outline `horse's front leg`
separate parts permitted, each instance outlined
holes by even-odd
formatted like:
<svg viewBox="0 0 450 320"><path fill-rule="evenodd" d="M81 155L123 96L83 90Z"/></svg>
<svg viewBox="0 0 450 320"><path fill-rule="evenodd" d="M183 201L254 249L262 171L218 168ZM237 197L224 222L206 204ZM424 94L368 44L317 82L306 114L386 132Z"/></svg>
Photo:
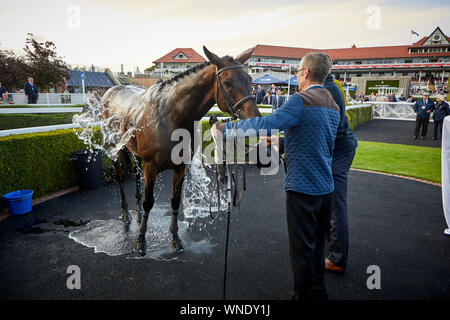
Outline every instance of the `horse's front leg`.
<svg viewBox="0 0 450 320"><path fill-rule="evenodd" d="M136 195L135 193L136 199L136 210L138 217L138 223L140 223L142 219L143 211L143 209L141 201L142 197L141 195L140 184L142 169L141 164L141 160L139 157L135 156L135 168L136 188Z"/></svg>
<svg viewBox="0 0 450 320"><path fill-rule="evenodd" d="M154 187L156 179L158 173L155 167L150 164L152 163L145 163L144 170L145 195L145 199L143 205L144 212L140 226L138 239L135 245L134 251L137 252L143 256L145 256L146 252L146 242L145 237L147 229L147 223L149 214L154 204Z"/></svg>
<svg viewBox="0 0 450 320"><path fill-rule="evenodd" d="M126 155L126 153L123 149L119 151L117 160L113 162L115 177L116 180L119 185L121 197L121 203L122 211L121 220L126 223L130 223L130 217L128 211L128 206L125 193L124 186L125 175L124 158Z"/></svg>
<svg viewBox="0 0 450 320"><path fill-rule="evenodd" d="M174 170L173 179L173 190L171 202L172 210L171 221L169 230L172 234L172 252L182 252L184 249L181 240L178 235L178 210L180 205L182 188L183 183L185 175L185 166L181 166Z"/></svg>

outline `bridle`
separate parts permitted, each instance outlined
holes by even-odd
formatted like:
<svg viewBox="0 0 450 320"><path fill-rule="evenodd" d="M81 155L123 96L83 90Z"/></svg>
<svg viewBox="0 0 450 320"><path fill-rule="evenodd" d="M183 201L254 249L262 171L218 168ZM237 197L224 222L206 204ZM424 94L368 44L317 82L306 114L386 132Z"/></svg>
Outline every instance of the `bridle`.
<svg viewBox="0 0 450 320"><path fill-rule="evenodd" d="M219 89L221 93L226 103L226 104L228 111L232 116L231 120L235 120L240 117L240 106L247 101L256 98L252 95L249 95L241 99L237 102L234 104L232 103L230 98L226 93L220 78L219 75L221 72L226 70L244 68L244 65L233 65L231 66L225 67L221 69L216 68L216 77L218 90L216 90L216 102L218 105L218 95L219 91Z"/></svg>

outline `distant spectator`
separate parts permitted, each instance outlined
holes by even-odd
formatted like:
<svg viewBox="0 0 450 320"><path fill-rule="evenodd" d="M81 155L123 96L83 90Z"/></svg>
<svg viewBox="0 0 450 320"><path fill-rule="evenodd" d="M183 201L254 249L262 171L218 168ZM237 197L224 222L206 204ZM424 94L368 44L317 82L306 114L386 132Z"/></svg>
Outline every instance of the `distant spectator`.
<svg viewBox="0 0 450 320"><path fill-rule="evenodd" d="M3 87L1 81L0 83L0 98L3 102L4 101L6 100L7 102L7 92L5 88Z"/></svg>
<svg viewBox="0 0 450 320"><path fill-rule="evenodd" d="M277 88L276 95L272 97L272 112L276 111L278 109L284 104L285 100L284 96L281 95L281 90Z"/></svg>
<svg viewBox="0 0 450 320"><path fill-rule="evenodd" d="M262 102L262 104L268 105L272 105L272 97L271 92L267 92Z"/></svg>
<svg viewBox="0 0 450 320"><path fill-rule="evenodd" d="M404 94L401 94L399 98L399 101L406 101L406 96L405 98Z"/></svg>
<svg viewBox="0 0 450 320"><path fill-rule="evenodd" d="M416 119L416 126L414 134L414 139L417 139L421 129L421 139L425 139L427 133L430 114L434 109L434 103L429 97L430 93L426 92L421 99L417 100L414 106L414 110L417 114Z"/></svg>
<svg viewBox="0 0 450 320"><path fill-rule="evenodd" d="M31 77L29 77L28 80L29 81L25 83L24 88L25 94L28 99L28 104L36 104L38 99L38 91L37 87L34 83L34 79Z"/></svg>
<svg viewBox="0 0 450 320"><path fill-rule="evenodd" d="M261 104L263 100L265 95L265 91L260 84L259 86L258 84L258 88L256 92L256 104Z"/></svg>
<svg viewBox="0 0 450 320"><path fill-rule="evenodd" d="M389 97L389 102L397 102L397 100L395 94L390 94Z"/></svg>
<svg viewBox="0 0 450 320"><path fill-rule="evenodd" d="M275 84L271 84L271 86L270 91L269 91L271 95L276 95L277 88L276 88Z"/></svg>
<svg viewBox="0 0 450 320"><path fill-rule="evenodd" d="M438 130L439 132L440 138L442 138L442 131L444 118L449 115L450 115L450 109L449 104L445 101L443 96L439 94L436 98L436 101L435 110L433 114L434 126L434 134L432 138L435 141L438 137Z"/></svg>
<svg viewBox="0 0 450 320"><path fill-rule="evenodd" d="M408 99L407 97L406 102L410 103L414 101L413 100L412 96L408 96Z"/></svg>

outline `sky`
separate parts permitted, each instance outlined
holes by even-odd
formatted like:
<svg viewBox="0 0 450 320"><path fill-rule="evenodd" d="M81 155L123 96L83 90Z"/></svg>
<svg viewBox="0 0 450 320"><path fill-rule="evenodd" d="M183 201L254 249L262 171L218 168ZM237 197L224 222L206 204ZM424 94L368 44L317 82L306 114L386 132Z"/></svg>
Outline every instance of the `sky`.
<svg viewBox="0 0 450 320"><path fill-rule="evenodd" d="M203 46L220 56L228 55L236 56L251 47L260 44L325 49L350 47L354 44L359 47L407 44L429 35L438 25L446 35L450 35L450 1L362 0L318 0L312 1L294 0L224 0L220 1L208 0L129 0L125 1L105 0L31 0L12 1L0 0L0 44L3 49L13 49L18 53L22 52L27 33L33 33L38 40L50 40L56 44L57 51L68 64L107 67L120 72L120 64L124 65L125 71L134 71L137 65L141 71L153 65L153 61L176 48L191 47L204 57ZM417 32L421 36L411 35L411 30Z"/></svg>

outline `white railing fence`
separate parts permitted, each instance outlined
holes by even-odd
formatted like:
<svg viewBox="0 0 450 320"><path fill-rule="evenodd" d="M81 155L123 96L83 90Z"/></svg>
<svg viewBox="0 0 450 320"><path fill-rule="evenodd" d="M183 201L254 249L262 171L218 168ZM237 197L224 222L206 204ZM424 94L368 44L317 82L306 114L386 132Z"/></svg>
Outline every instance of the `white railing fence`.
<svg viewBox="0 0 450 320"><path fill-rule="evenodd" d="M373 114L374 118L383 119L411 120L415 120L416 114L414 111L414 103L404 102L370 102L369 104L373 109Z"/></svg>
<svg viewBox="0 0 450 320"><path fill-rule="evenodd" d="M60 93L39 93L38 99L37 101L37 105L45 105L49 106L49 105L74 104L83 104L84 102L83 93L66 93L68 94ZM8 93L8 102L4 101L3 100L3 104L8 104L23 105L28 104L28 100L24 93ZM90 95L86 93L85 97L86 98Z"/></svg>

